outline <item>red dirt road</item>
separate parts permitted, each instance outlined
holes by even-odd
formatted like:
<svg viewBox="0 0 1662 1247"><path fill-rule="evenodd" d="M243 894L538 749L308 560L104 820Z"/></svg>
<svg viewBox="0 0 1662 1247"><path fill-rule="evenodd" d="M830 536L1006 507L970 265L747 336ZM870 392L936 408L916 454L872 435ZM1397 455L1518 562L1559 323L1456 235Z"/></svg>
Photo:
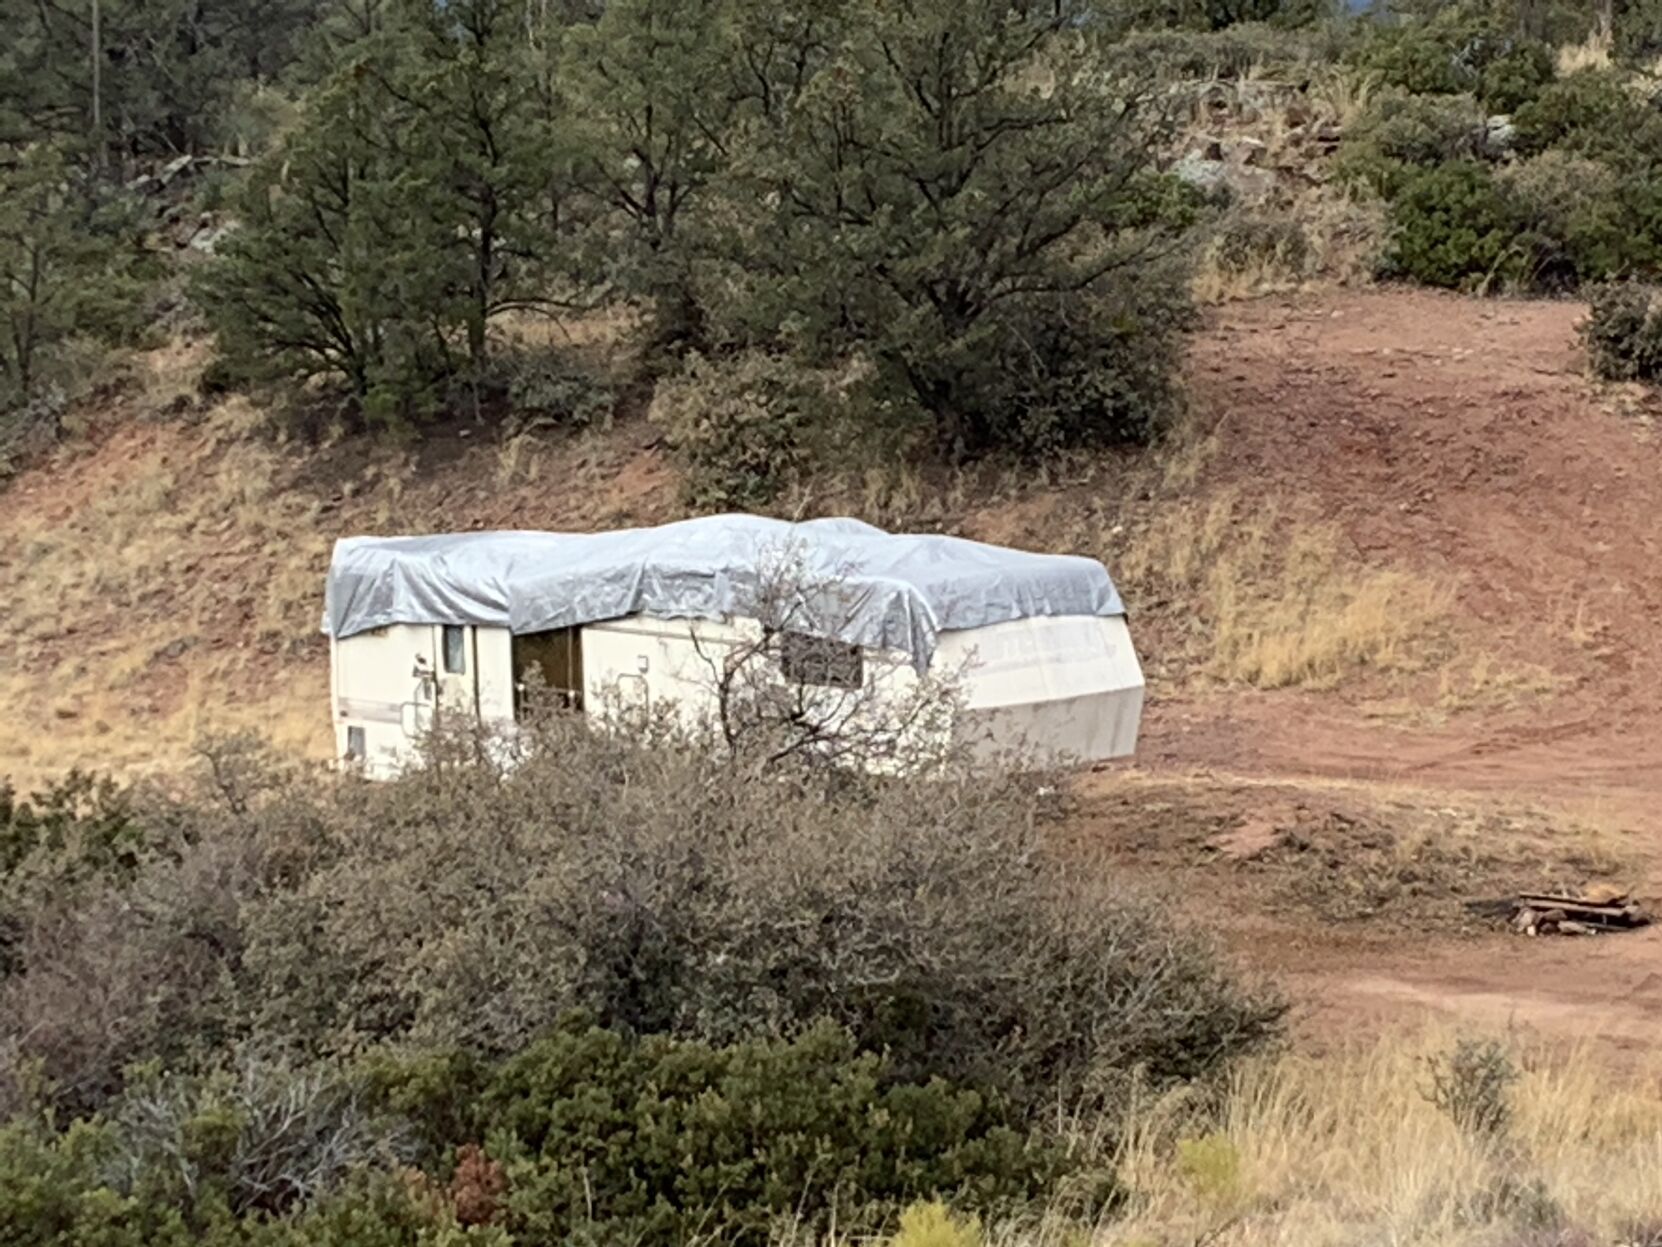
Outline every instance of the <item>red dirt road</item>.
<svg viewBox="0 0 1662 1247"><path fill-rule="evenodd" d="M1347 729L1356 709L1327 694L1304 706L1295 698L1234 697L1221 717L1178 701L1157 709L1146 744L1169 762L1489 788L1662 791L1662 453L1645 408L1623 412L1625 393L1601 391L1587 380L1573 330L1582 306L1563 302L1482 302L1421 292L1388 291L1312 300L1247 304L1229 311L1196 351L1194 375L1203 404L1223 426L1227 451L1218 470L1233 482L1338 523L1361 555L1410 566L1455 585L1460 626L1500 663L1540 665L1564 681L1554 696L1436 733Z"/></svg>
<svg viewBox="0 0 1662 1247"><path fill-rule="evenodd" d="M1623 832L1637 891L1662 896L1662 450L1652 431L1652 403L1636 390L1600 388L1586 377L1574 330L1582 306L1558 302L1482 302L1430 293L1390 290L1249 303L1225 309L1194 351L1194 385L1225 446L1208 480L1263 494L1296 513L1336 522L1362 556L1419 570L1455 586L1458 642L1504 668L1550 671L1556 689L1498 708L1460 710L1431 725L1381 715L1365 691L1188 694L1153 687L1136 769L1146 772L1419 789L1427 801L1525 800L1546 808L1594 809ZM1598 1034L1623 1047L1662 1045L1662 930L1584 940L1421 936L1360 941L1260 912L1235 925L1243 958L1287 979L1315 1032L1344 1032L1427 1011L1491 1025L1521 1024L1560 1034Z"/></svg>

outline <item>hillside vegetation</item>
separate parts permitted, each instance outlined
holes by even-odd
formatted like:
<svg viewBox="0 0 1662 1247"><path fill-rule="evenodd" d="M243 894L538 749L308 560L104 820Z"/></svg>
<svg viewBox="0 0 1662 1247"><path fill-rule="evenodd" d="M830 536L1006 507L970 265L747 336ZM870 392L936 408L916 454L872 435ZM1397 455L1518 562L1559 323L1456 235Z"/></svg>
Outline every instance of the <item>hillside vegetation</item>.
<svg viewBox="0 0 1662 1247"><path fill-rule="evenodd" d="M953 1242L1074 1240L1346 1243L1361 1235L1473 1245L1523 1230L1629 1242L1655 1224L1662 1107L1648 1078L1612 1096L1586 1055L1433 1034L1312 1060L1270 1050L1286 1005L1069 842L1049 788L948 767L927 779L863 780L805 763L765 773L708 739L604 737L557 713L516 738L511 766L470 732L436 738L423 766L385 785L298 767L237 741L214 747L198 783L172 793L71 781L30 802L0 803L0 1170L0 1230L14 1243L546 1243L616 1236L761 1242L951 1233Z"/></svg>
<svg viewBox="0 0 1662 1247"><path fill-rule="evenodd" d="M298 0L274 9L105 6L96 56L85 23L56 9L18 3L7 24L22 34L0 64L7 334L0 363L12 456L50 444L107 346L208 334L217 352L198 384L208 394L247 390L280 428L312 440L371 430L414 436L464 420L520 437L599 424L649 408L694 506L766 506L825 469L1012 456L1032 463L1073 448L1144 442L1171 420L1191 303L1326 279L1383 276L1479 292L1576 292L1582 285L1655 278L1662 263L1662 219L1654 198L1662 128L1651 64L1659 49L1641 5L1609 14L1465 1L1348 20L1301 5L1171 11L1069 4L814 3L796 10L732 0L546 6L496 0L435 8L415 0L365 7ZM1613 376L1645 376L1652 366L1646 289L1595 299L1593 360ZM580 314L618 329L610 351L585 353L549 328Z"/></svg>

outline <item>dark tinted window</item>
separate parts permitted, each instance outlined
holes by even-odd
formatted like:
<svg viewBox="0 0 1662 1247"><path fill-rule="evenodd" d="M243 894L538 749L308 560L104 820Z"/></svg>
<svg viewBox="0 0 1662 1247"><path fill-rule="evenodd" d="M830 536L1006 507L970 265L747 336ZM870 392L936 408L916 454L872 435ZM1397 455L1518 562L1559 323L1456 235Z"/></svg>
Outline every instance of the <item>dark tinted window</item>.
<svg viewBox="0 0 1662 1247"><path fill-rule="evenodd" d="M787 632L781 636L781 666L786 679L801 684L856 689L863 685L863 661L860 647L835 640L802 633Z"/></svg>
<svg viewBox="0 0 1662 1247"><path fill-rule="evenodd" d="M512 666L517 714L523 713L525 696L530 685L535 684L545 693L554 695L558 703L574 710L582 709L584 678L581 627L573 627L542 632L514 635L511 642Z"/></svg>

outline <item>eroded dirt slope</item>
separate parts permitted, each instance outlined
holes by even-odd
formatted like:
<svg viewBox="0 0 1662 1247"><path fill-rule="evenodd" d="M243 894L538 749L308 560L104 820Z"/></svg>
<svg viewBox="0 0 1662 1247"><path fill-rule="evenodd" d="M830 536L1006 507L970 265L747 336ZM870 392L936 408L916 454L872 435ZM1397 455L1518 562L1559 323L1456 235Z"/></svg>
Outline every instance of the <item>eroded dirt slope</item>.
<svg viewBox="0 0 1662 1247"><path fill-rule="evenodd" d="M1662 459L1643 396L1590 384L1574 336L1580 305L1561 302L1483 302L1422 292L1388 291L1236 306L1197 344L1193 384L1225 451L1207 468L1206 487L1223 482L1338 523L1361 559L1403 564L1450 584L1466 659L1497 673L1540 673L1540 694L1455 714L1429 728L1383 698L1361 699L1353 692L1155 699L1143 758L1152 765L1335 776L1535 792L1656 792L1662 788Z"/></svg>
<svg viewBox="0 0 1662 1247"><path fill-rule="evenodd" d="M1325 692L1173 689L1152 698L1136 772L1153 779L1183 775L1232 826L1271 837L1297 828L1287 793L1315 814L1396 803L1480 820L1498 802L1526 802L1538 833L1595 848L1579 872L1534 834L1484 833L1508 861L1462 881L1474 897L1522 874L1557 867L1569 887L1607 868L1643 895L1662 895L1662 453L1652 430L1653 406L1641 392L1591 384L1574 338L1579 305L1553 302L1484 303L1420 292L1381 291L1317 299L1263 302L1232 308L1196 347L1192 382L1224 448L1206 466L1201 488L1232 485L1339 525L1361 559L1407 566L1452 585L1454 648L1444 672L1480 667L1492 683L1522 685L1518 696L1455 698L1445 714L1428 679L1386 691L1362 679ZM1497 932L1457 935L1436 922L1321 921L1285 897L1254 893L1250 869L1219 873L1215 862L1181 854L1155 867L1162 879L1204 896L1203 911L1222 920L1241 956L1293 985L1309 1028L1349 1034L1427 1011L1486 1026L1519 1026L1653 1050L1662 1031L1662 932L1575 941L1527 940ZM1102 775L1086 787L1097 815L1112 806L1118 776ZM1426 855L1396 846L1407 876L1425 868ZM1411 837L1401 815L1383 819L1387 832ZM1345 853L1354 884L1365 854Z"/></svg>

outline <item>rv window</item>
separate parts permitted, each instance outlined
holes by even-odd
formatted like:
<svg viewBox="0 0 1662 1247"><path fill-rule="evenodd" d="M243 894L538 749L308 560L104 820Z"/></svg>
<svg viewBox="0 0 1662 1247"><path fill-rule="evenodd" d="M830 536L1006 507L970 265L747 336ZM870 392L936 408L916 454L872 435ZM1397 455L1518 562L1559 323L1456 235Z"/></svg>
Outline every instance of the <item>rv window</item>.
<svg viewBox="0 0 1662 1247"><path fill-rule="evenodd" d="M443 669L448 674L465 674L467 670L466 657L466 629L459 626L443 626Z"/></svg>
<svg viewBox="0 0 1662 1247"><path fill-rule="evenodd" d="M346 756L348 760L359 761L363 760L366 755L365 729L360 726L349 726L347 730L347 745Z"/></svg>
<svg viewBox="0 0 1662 1247"><path fill-rule="evenodd" d="M852 689L859 689L863 683L863 662L860 646L803 633L787 632L781 635L781 667L786 678L794 683Z"/></svg>
<svg viewBox="0 0 1662 1247"><path fill-rule="evenodd" d="M523 714L526 694L532 685L538 686L562 705L573 710L581 710L583 705L584 670L582 652L582 632L580 626L542 632L514 635L511 644L512 672L515 690L516 715Z"/></svg>

